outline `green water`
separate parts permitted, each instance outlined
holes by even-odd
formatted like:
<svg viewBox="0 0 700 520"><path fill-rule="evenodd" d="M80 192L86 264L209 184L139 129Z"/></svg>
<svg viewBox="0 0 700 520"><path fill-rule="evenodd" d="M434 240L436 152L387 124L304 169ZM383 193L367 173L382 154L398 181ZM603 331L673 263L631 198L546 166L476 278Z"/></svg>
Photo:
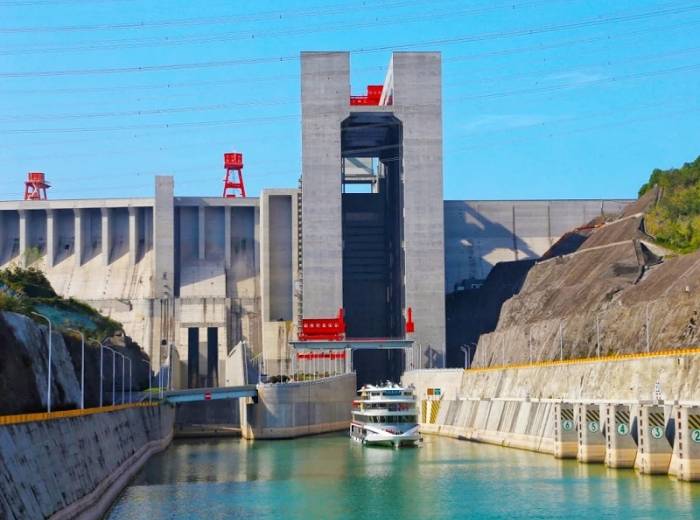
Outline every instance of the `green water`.
<svg viewBox="0 0 700 520"><path fill-rule="evenodd" d="M551 456L437 437L426 437L423 447L411 449L372 448L359 446L344 435L337 434L284 441L205 440L175 442L168 450L153 458L120 497L107 518L114 519L181 519L204 518L208 520L245 518L266 519L357 518L361 519L434 518L646 518L660 520L683 518L700 518L700 484L679 483L665 476L641 476L630 470L609 470L601 465L586 465L571 461L558 461Z"/></svg>

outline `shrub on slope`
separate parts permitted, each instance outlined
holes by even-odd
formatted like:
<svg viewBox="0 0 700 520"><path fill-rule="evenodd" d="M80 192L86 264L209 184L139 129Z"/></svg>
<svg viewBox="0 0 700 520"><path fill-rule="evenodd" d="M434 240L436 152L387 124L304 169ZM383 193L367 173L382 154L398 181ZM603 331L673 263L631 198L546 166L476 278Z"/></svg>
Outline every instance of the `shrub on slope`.
<svg viewBox="0 0 700 520"><path fill-rule="evenodd" d="M639 192L640 196L657 184L661 190L661 197L657 205L649 211L645 218L646 230L656 238L658 242L669 248L682 253L690 252L700 249L700 156L693 162L684 164L681 168L666 170L654 170L648 182L642 186Z"/></svg>

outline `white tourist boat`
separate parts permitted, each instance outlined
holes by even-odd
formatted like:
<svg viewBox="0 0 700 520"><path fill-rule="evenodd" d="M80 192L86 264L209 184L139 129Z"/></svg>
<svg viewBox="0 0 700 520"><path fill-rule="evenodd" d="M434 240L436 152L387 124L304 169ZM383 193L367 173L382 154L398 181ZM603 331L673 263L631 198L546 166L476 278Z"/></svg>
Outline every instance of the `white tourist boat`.
<svg viewBox="0 0 700 520"><path fill-rule="evenodd" d="M397 447L414 445L421 440L417 418L416 398L412 390L395 384L388 383L382 386L365 385L358 392L358 399L353 401L352 418L350 429L350 435L353 440L367 444L377 444Z"/></svg>

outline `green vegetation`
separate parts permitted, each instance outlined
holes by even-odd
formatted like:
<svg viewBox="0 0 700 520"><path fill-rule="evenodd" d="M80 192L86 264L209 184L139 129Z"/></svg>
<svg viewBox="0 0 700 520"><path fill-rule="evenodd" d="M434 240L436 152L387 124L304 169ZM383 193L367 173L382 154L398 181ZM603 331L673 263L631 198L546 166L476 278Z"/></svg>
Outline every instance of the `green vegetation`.
<svg viewBox="0 0 700 520"><path fill-rule="evenodd" d="M100 314L90 306L73 298L63 299L56 294L47 278L40 269L32 268L25 269L18 267L11 267L0 271L0 311L9 311L32 316L30 312L39 312L49 317L58 328L73 328L81 331L88 337L99 339L112 335L123 328L121 324Z"/></svg>
<svg viewBox="0 0 700 520"><path fill-rule="evenodd" d="M33 268L24 269L18 266L0 270L0 283L13 291L16 295L26 297L33 298L37 297L52 298L58 297L49 282L40 270Z"/></svg>
<svg viewBox="0 0 700 520"><path fill-rule="evenodd" d="M655 236L659 243L678 252L687 253L700 249L700 156L693 162L684 164L680 169L654 170L648 182L641 187L638 195L642 196L656 185L661 189L661 197L658 204L648 212L645 218L645 225L648 232Z"/></svg>

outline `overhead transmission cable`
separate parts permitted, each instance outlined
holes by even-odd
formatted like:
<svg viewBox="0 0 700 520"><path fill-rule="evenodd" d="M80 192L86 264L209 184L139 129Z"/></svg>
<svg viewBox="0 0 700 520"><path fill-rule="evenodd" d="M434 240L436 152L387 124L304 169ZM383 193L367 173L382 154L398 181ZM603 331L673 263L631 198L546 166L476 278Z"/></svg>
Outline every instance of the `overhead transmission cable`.
<svg viewBox="0 0 700 520"><path fill-rule="evenodd" d="M117 23L52 26L38 26L0 27L0 33L38 33L107 31L141 29L162 27L183 26L216 25L235 23L267 21L272 20L284 20L288 18L344 14L349 10L355 10L368 7L368 0L358 2L346 2L293 10L292 9L268 11L256 13L218 16L196 17L161 20L149 20ZM428 3L433 4L439 0L401 0L397 1L371 1L372 9L400 8L406 6L413 6ZM0 6L5 5L0 1ZM73 0L79 2L85 0Z"/></svg>
<svg viewBox="0 0 700 520"><path fill-rule="evenodd" d="M509 31L502 31L414 42L355 49L349 52L356 54L360 54L434 45L447 45L534 35L623 22L635 21L673 14L677 14L700 10L700 3L680 8L662 9L627 15L594 18L576 22L549 25ZM256 57L193 63L184 63L138 66L101 68L70 69L64 70L18 72L0 72L0 78L14 78L93 75L128 73L137 73L179 70L201 69L227 66L299 61L299 55L294 56Z"/></svg>
<svg viewBox="0 0 700 520"><path fill-rule="evenodd" d="M298 98L285 98L283 99L255 100L228 102L206 105L193 105L181 107L162 107L104 112L82 113L66 113L52 114L43 112L39 114L24 114L0 116L0 122L21 120L26 121L36 121L70 119L87 119L113 117L135 117L193 112L221 110L244 107L280 106L298 103ZM639 74L646 74L642 72L626 76L619 76L608 78L595 78L568 83L553 85L548 85L508 91L445 98L445 101L455 101L509 96L521 93L525 94L554 91L568 88L584 86L590 84L620 81ZM659 53L624 58L625 63L651 61L700 52L700 47L691 47ZM479 78L479 83L491 83L539 75L562 73L566 73L570 68L551 71L541 71L503 75L489 78ZM608 62L586 65L587 68L597 68L614 66L617 62ZM444 82L442 86L461 86L463 82ZM676 68L662 70L663 73L676 71ZM474 82L471 78L470 84ZM162 99L163 95L157 98Z"/></svg>
<svg viewBox="0 0 700 520"><path fill-rule="evenodd" d="M381 19L374 17L370 20L332 24L326 23L314 26L272 30L253 31L249 30L203 35L194 35L178 37L159 37L116 39L89 42L84 44L53 46L8 47L0 48L0 55L19 55L43 53L59 53L157 47L178 45L201 44L257 39L271 37L297 36L378 27L385 27L391 25L402 25L436 19L478 15L506 8L510 9L555 2L570 2L574 0L530 0L519 4L507 3L478 8L456 9L429 12L411 16L395 14Z"/></svg>
<svg viewBox="0 0 700 520"><path fill-rule="evenodd" d="M0 94L4 95L23 94L61 94L139 90L166 90L180 88L223 85L231 86L230 80L211 80L211 81L171 82L148 84L115 85L98 87L73 87L42 89L0 89ZM446 56L442 58L443 63L458 62L496 56L504 56L523 53L539 52L584 44L621 39L643 35L648 36L649 32L647 28L639 30L563 41L550 44L542 44L459 55ZM288 79L297 79L304 76L302 72L293 74L281 74L269 76L257 77L246 76L241 78L237 78L236 83L257 83L277 81ZM682 29L700 24L700 20L692 20L681 23L655 27L655 30L661 32ZM385 71L387 66L381 65L353 68L353 72L365 72L374 70Z"/></svg>
<svg viewBox="0 0 700 520"><path fill-rule="evenodd" d="M250 118L192 122L192 121L168 123L151 123L131 125L118 125L99 127L44 128L2 129L3 133L8 134L63 133L113 131L130 130L144 128L165 128L229 125L253 123L266 123L289 119L298 119L300 114L289 114L287 115L254 117ZM642 72L603 78L598 78L586 81L578 81L527 89L494 92L469 96L460 96L446 99L445 101L461 101L479 99L503 97L518 95L551 92L593 84L613 83L633 79L640 79L650 77L656 77L661 75L700 70L700 64L686 65L651 71ZM419 103L413 107L432 106L429 104L423 105ZM387 123L374 123L384 127Z"/></svg>

